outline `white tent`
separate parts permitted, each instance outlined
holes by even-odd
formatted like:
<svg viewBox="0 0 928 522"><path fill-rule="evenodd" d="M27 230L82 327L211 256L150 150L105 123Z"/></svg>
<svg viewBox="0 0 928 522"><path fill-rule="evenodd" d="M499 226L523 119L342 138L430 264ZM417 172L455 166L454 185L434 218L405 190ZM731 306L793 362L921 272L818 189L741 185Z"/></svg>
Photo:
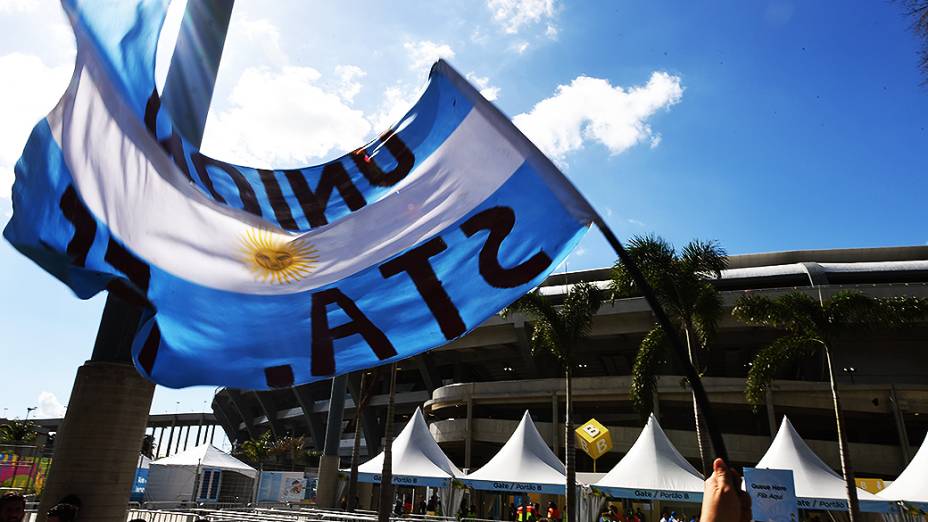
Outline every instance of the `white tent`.
<svg viewBox="0 0 928 522"><path fill-rule="evenodd" d="M922 510L928 510L928 436L913 459L895 481L883 490L876 494L877 497L890 501L903 501L914 505Z"/></svg>
<svg viewBox="0 0 928 522"><path fill-rule="evenodd" d="M764 456L756 466L757 468L778 469L787 469L793 471L795 490L800 509L834 511L847 511L846 486L844 479L824 463L808 446L800 437L785 415L776 436ZM861 511L872 512L887 512L892 505L873 494L859 488L857 490Z"/></svg>
<svg viewBox="0 0 928 522"><path fill-rule="evenodd" d="M432 436L421 411L418 407L411 419L392 443L392 482L396 485L411 487L423 486L436 487L449 487L452 479L464 475L442 451ZM359 482L380 483L384 454L380 454L359 466Z"/></svg>
<svg viewBox="0 0 928 522"><path fill-rule="evenodd" d="M510 438L494 457L485 465L478 470L467 475L462 481L475 489L515 493L538 493L563 495L565 491L566 477L565 466L549 448L539 433L527 410L520 423Z"/></svg>
<svg viewBox="0 0 928 522"><path fill-rule="evenodd" d="M652 414L635 443L615 467L592 487L615 497L648 500L655 500L673 502L701 502L704 486L704 478L678 451L670 441L656 419Z"/></svg>
<svg viewBox="0 0 928 522"><path fill-rule="evenodd" d="M242 483L234 475L224 476L225 473L236 473L248 478L248 485L256 476L257 470L207 443L195 447L189 450L150 462L146 497L148 501L179 502L195 500L210 501L218 500L223 484Z"/></svg>

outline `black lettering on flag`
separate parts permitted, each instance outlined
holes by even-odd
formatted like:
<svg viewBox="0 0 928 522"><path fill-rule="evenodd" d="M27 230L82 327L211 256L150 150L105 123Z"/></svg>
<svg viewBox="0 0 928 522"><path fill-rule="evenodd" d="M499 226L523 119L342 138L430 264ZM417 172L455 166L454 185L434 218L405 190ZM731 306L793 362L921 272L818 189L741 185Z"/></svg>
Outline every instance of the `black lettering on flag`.
<svg viewBox="0 0 928 522"><path fill-rule="evenodd" d="M122 279L114 279L107 287L107 289L133 304L140 306L150 306L147 296L150 280L150 266L135 256L124 247L111 237L108 242L104 258L106 262L125 274L133 286L127 285Z"/></svg>
<svg viewBox="0 0 928 522"><path fill-rule="evenodd" d="M317 376L335 374L334 340L357 334L361 335L378 358L382 360L398 355L395 349L382 331L370 321L350 298L335 287L312 294L311 312L312 334L311 359L311 374ZM328 321L328 308L330 304L335 304L344 311L349 318L348 322L331 328Z"/></svg>
<svg viewBox="0 0 928 522"><path fill-rule="evenodd" d="M291 210L285 199L280 186L273 171L259 168L258 172L261 180L264 187L278 223L286 230L297 230L299 229L292 215Z"/></svg>
<svg viewBox="0 0 928 522"><path fill-rule="evenodd" d="M466 327L460 315L458 310L445 290L430 264L429 259L447 249L447 245L441 237L437 237L387 262L380 266L380 271L385 279L405 271L409 275L421 296L436 319L446 339L451 340L461 335L466 331Z"/></svg>
<svg viewBox="0 0 928 522"><path fill-rule="evenodd" d="M172 134L160 143L163 148L172 158L175 164L192 183L194 180L190 173L186 159L181 137L177 132L172 130Z"/></svg>
<svg viewBox="0 0 928 522"><path fill-rule="evenodd" d="M154 88L146 103L144 118L145 125L151 135L157 139L157 117L161 104L159 95L156 88Z"/></svg>
<svg viewBox="0 0 928 522"><path fill-rule="evenodd" d="M221 203L226 203L225 198L215 190L213 183L206 168L207 164L213 164L217 163L210 158L196 152L191 157L194 166L204 186L210 194L214 201Z"/></svg>
<svg viewBox="0 0 928 522"><path fill-rule="evenodd" d="M174 129L168 138L159 141L160 146L171 156L175 164L191 182L194 181L189 171L185 156L181 138ZM154 138L157 139L157 116L161 106L160 98L156 90L153 91L146 103L144 118L146 127Z"/></svg>
<svg viewBox="0 0 928 522"><path fill-rule="evenodd" d="M380 136L379 140L384 143L385 147L393 156L397 162L396 167L388 172L384 172L376 163L372 157L368 156L366 149L362 148L352 152L350 156L358 168L372 185L384 187L393 186L406 177L413 168L415 161L415 156L406 144L393 131L389 131Z"/></svg>
<svg viewBox="0 0 928 522"><path fill-rule="evenodd" d="M351 180L342 164L338 162L327 164L322 170L320 179L315 192L310 188L303 173L299 170L286 170L285 175L309 223L312 228L323 226L328 223L325 212L332 195L333 189L337 190L351 211L355 211L365 206L366 202L363 196Z"/></svg>
<svg viewBox="0 0 928 522"><path fill-rule="evenodd" d="M267 385L272 388L280 388L293 386L294 381L294 376L292 368L289 364L276 366L264 368Z"/></svg>
<svg viewBox="0 0 928 522"><path fill-rule="evenodd" d="M85 266L87 256L95 238L96 230L96 222L77 194L73 186L69 185L65 190L60 200L59 205L63 215L74 227L75 231L66 248L66 252L72 263L80 267Z"/></svg>
<svg viewBox="0 0 928 522"><path fill-rule="evenodd" d="M235 185L243 205L243 210L257 216L263 216L255 191L243 174L232 165L203 155L197 152L192 155L192 160L195 168L204 185L216 201L220 203L226 203L226 201L215 189L206 166L213 166L221 169L230 177Z"/></svg>
<svg viewBox="0 0 928 522"><path fill-rule="evenodd" d="M161 340L160 329L155 320L148 336L141 349L138 357L139 363L144 370L151 376Z"/></svg>
<svg viewBox="0 0 928 522"><path fill-rule="evenodd" d="M461 225L461 229L468 238L483 230L488 230L489 234L479 255L479 271L488 284L497 288L513 288L529 282L540 274L552 263L552 259L542 250L535 254L530 258L522 263L510 268L503 268L499 262L499 251L503 241L511 232L515 223L515 213L511 207L498 206L487 209L473 216Z"/></svg>

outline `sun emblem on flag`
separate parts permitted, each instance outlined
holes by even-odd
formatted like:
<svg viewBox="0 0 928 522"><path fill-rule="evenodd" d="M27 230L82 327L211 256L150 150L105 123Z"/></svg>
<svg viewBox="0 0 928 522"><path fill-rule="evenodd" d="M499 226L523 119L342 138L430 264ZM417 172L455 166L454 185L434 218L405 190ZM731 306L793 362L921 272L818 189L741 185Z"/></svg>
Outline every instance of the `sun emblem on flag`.
<svg viewBox="0 0 928 522"><path fill-rule="evenodd" d="M319 258L316 248L309 242L301 238L296 238L292 240L284 240L268 230L262 229L250 229L243 235L242 242L245 263L258 280L282 285L298 282L311 273Z"/></svg>

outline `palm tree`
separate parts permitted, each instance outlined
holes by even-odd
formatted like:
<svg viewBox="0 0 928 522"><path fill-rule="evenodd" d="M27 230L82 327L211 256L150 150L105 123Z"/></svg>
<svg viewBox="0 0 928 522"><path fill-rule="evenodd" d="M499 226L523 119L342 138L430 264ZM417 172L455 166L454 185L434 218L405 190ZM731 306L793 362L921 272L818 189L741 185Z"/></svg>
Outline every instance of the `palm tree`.
<svg viewBox="0 0 928 522"><path fill-rule="evenodd" d="M601 298L599 290L589 283L579 283L569 289L561 305L557 307L536 291L525 295L504 311L504 315L514 312L521 312L534 319L530 341L532 352L549 351L562 363L565 372L566 386L565 440L566 444L566 471L567 475L566 498L567 520L576 521L576 499L575 434L572 419L572 375L577 362L575 358L578 348L588 340L593 317L601 305Z"/></svg>
<svg viewBox="0 0 928 522"><path fill-rule="evenodd" d="M0 443L15 445L31 444L36 440L38 433L37 425L31 421L21 420L9 420L8 422L0 426Z"/></svg>
<svg viewBox="0 0 928 522"><path fill-rule="evenodd" d="M355 431L352 452L347 499L347 510L352 513L357 507L356 502L358 478L358 470L360 454L361 426L363 414L373 395L374 387L379 375L379 369L376 368L370 371L362 373L360 385L360 397L356 398L357 402L355 410ZM369 455L372 448L368 448Z"/></svg>
<svg viewBox="0 0 928 522"><path fill-rule="evenodd" d="M153 459L156 449L156 445L154 436L150 434L147 434L143 437L141 449L141 454L150 459Z"/></svg>
<svg viewBox="0 0 928 522"><path fill-rule="evenodd" d="M846 481L851 521L859 520L859 507L853 470L851 463L838 390L833 371L833 350L843 334L855 329L882 327L899 327L923 320L928 316L928 301L910 297L874 298L855 292L844 291L836 293L830 300L816 299L802 292L791 292L776 298L748 294L741 297L731 312L734 317L750 325L770 327L786 331L783 335L755 355L748 374L745 392L748 402L756 408L765 400L765 392L776 375L790 363L801 357L823 352L831 388L842 471Z"/></svg>
<svg viewBox="0 0 928 522"><path fill-rule="evenodd" d="M396 383L397 365L393 363L390 369L390 377L389 396L385 421L384 451L383 452L384 457L381 476L380 487L380 493L378 511L378 522L390 522L394 489L392 482L392 448L393 436L392 432L394 420L395 392Z"/></svg>
<svg viewBox="0 0 928 522"><path fill-rule="evenodd" d="M705 366L700 364L700 356L707 352L723 311L721 297L710 281L720 277L727 264L727 254L716 242L695 240L688 243L678 255L673 246L659 236L635 236L629 241L627 251L640 269L646 281L652 288L655 296L685 340L690 361L700 374L705 373ZM653 410L653 396L658 372L671 350L666 335L660 326L655 325L641 342L633 365L630 395L637 409L645 416ZM614 298L636 296L640 293L627 266L619 260L613 266L611 288ZM706 447L707 437L701 411L693 396L693 406L698 446L704 475L712 471L711 456Z"/></svg>

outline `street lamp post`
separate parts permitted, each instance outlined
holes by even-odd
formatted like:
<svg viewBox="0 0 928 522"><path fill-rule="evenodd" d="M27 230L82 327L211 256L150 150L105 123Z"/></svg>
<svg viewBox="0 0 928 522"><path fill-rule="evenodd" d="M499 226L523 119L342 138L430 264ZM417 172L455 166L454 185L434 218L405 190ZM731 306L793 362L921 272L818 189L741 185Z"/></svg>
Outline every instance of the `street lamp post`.
<svg viewBox="0 0 928 522"><path fill-rule="evenodd" d="M28 407L26 408L27 412L25 418L25 419L27 422L32 411L34 411L38 409L37 407Z"/></svg>

